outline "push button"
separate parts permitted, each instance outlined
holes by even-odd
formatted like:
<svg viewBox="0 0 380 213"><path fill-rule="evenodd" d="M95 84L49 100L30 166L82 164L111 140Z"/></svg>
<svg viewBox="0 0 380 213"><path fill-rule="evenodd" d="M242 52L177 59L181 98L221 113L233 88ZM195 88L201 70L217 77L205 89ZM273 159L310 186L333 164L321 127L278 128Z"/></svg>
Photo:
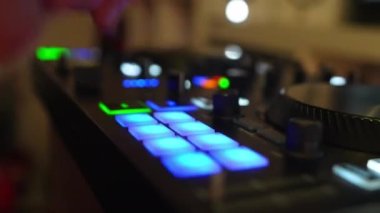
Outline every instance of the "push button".
<svg viewBox="0 0 380 213"><path fill-rule="evenodd" d="M218 133L209 134L197 135L188 137L189 141L191 142L201 149L206 151L213 150L230 148L238 146L238 143L232 139L222 134Z"/></svg>
<svg viewBox="0 0 380 213"><path fill-rule="evenodd" d="M236 147L238 148L234 148L221 150L211 152L211 155L221 164L226 168L229 170L234 171L244 170L251 169L258 169L266 167L270 164L267 158L260 154L246 147Z"/></svg>
<svg viewBox="0 0 380 213"><path fill-rule="evenodd" d="M172 129L176 132L182 136L187 136L199 134L213 133L214 131L214 130L205 124L201 122L196 121L194 122L189 122L183 123L171 124L170 127Z"/></svg>
<svg viewBox="0 0 380 213"><path fill-rule="evenodd" d="M157 112L159 113L154 113L154 117L163 123L167 124L174 123L184 122L193 121L194 119L194 118L187 114L183 112Z"/></svg>
<svg viewBox="0 0 380 213"><path fill-rule="evenodd" d="M196 148L184 139L180 137L167 137L165 138L153 139L145 141L144 140L144 145L147 150L153 155L157 157L159 157L167 155L180 154L180 153L194 151L195 149Z"/></svg>
<svg viewBox="0 0 380 213"><path fill-rule="evenodd" d="M158 125L153 125L137 126L129 128L129 132L138 140L142 140L160 137L174 136L174 133L169 129L163 125L161 124L156 124Z"/></svg>
<svg viewBox="0 0 380 213"><path fill-rule="evenodd" d="M157 122L155 119L148 114L129 114L125 115L119 115L115 117L115 120L123 127L127 127L141 125L152 124L156 124Z"/></svg>
<svg viewBox="0 0 380 213"><path fill-rule="evenodd" d="M216 174L222 171L221 167L211 158L207 155L203 153L199 152L194 152L190 153L187 153L173 156L164 158L162 160L163 165L177 178L188 178L204 176Z"/></svg>

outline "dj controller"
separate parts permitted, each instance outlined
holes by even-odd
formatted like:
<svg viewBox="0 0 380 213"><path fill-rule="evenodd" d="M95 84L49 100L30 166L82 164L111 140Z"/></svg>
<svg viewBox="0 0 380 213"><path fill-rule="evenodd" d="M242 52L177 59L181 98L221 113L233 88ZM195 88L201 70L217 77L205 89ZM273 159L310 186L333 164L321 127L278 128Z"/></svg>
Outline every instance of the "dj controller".
<svg viewBox="0 0 380 213"><path fill-rule="evenodd" d="M162 54L144 53L118 57L100 57L96 49L72 49L45 47L38 50L33 70L36 91L48 110L69 151L105 212L122 212L134 210L149 210L178 212L380 212L380 109L380 88L362 85L332 86L327 83L304 83L305 77L300 66L293 61L254 54L242 60L236 61L213 57L195 57L183 54Z"/></svg>

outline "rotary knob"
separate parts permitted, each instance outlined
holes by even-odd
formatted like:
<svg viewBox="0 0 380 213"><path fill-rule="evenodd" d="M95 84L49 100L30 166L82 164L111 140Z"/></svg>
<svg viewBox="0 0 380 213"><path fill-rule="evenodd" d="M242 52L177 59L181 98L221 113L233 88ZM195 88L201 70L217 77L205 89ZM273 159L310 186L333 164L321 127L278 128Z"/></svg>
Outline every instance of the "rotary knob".
<svg viewBox="0 0 380 213"><path fill-rule="evenodd" d="M239 99L238 92L234 90L230 90L232 91L221 91L214 95L213 98L213 112L214 116L221 118L233 118L239 116L240 114Z"/></svg>
<svg viewBox="0 0 380 213"><path fill-rule="evenodd" d="M291 118L288 124L287 131L286 149L286 153L291 157L299 159L317 159L322 157L323 153L321 150L321 143L323 134L322 133L322 125L320 122L301 118Z"/></svg>

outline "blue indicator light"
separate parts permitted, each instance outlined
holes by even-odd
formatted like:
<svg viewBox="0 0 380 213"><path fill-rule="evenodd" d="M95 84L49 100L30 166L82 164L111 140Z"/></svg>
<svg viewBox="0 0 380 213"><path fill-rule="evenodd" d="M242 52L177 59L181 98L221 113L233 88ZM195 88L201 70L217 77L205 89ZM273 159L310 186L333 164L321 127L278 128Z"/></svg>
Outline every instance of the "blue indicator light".
<svg viewBox="0 0 380 213"><path fill-rule="evenodd" d="M177 178L190 178L195 177L206 176L216 174L222 171L221 167L211 158L207 155L203 153L199 152L193 152L191 153L186 153L169 157L163 158L162 162L167 169Z"/></svg>
<svg viewBox="0 0 380 213"><path fill-rule="evenodd" d="M211 152L211 155L221 164L226 168L229 170L234 171L253 169L258 169L266 167L270 164L267 158L260 154L246 147L239 147L237 148L227 149L215 151Z"/></svg>
<svg viewBox="0 0 380 213"><path fill-rule="evenodd" d="M147 86L146 87L147 83L146 81L142 79L137 79L139 80L136 80L137 87L142 88L148 87Z"/></svg>
<svg viewBox="0 0 380 213"><path fill-rule="evenodd" d="M172 131L163 125L162 124L159 124L155 125L137 126L129 128L129 132L138 140L142 140L161 137L173 136L174 134Z"/></svg>
<svg viewBox="0 0 380 213"><path fill-rule="evenodd" d="M130 114L126 115L121 115L115 116L116 121L123 127L127 127L139 125L154 124L158 123L157 122L155 119L148 114Z"/></svg>
<svg viewBox="0 0 380 213"><path fill-rule="evenodd" d="M199 87L200 87L205 84L203 83L206 82L208 78L205 76L194 76L192 80L194 85L195 85Z"/></svg>
<svg viewBox="0 0 380 213"><path fill-rule="evenodd" d="M155 103L152 101L146 101L146 104L147 106L155 111L161 112L178 111L196 111L198 108L196 106L192 105L184 105L166 106L160 106Z"/></svg>
<svg viewBox="0 0 380 213"><path fill-rule="evenodd" d="M75 60L84 61L94 60L98 59L100 51L98 49L94 48L73 48L71 49L70 50L71 54L70 57Z"/></svg>
<svg viewBox="0 0 380 213"><path fill-rule="evenodd" d="M156 112L158 113L154 113L154 117L160 121L166 124L173 123L184 122L193 121L194 119L194 118L187 114L183 112Z"/></svg>
<svg viewBox="0 0 380 213"><path fill-rule="evenodd" d="M184 139L179 137L168 137L166 138L153 139L145 141L144 140L144 145L147 150L152 154L157 157L160 157L166 155L170 155L193 151L195 150L195 147L188 142Z"/></svg>
<svg viewBox="0 0 380 213"><path fill-rule="evenodd" d="M159 79L127 79L123 80L123 87L126 88L154 88L158 87L160 83Z"/></svg>
<svg viewBox="0 0 380 213"><path fill-rule="evenodd" d="M199 135L191 136L187 139L201 149L204 150L213 150L230 148L238 146L238 143L232 139L222 134L218 133L215 133L211 134Z"/></svg>
<svg viewBox="0 0 380 213"><path fill-rule="evenodd" d="M166 102L168 106L176 106L177 105L175 101L169 100Z"/></svg>
<svg viewBox="0 0 380 213"><path fill-rule="evenodd" d="M150 87L158 87L160 83L161 82L157 79L149 79L148 81L148 85L150 85Z"/></svg>
<svg viewBox="0 0 380 213"><path fill-rule="evenodd" d="M213 129L206 125L200 122L194 121L196 122L189 122L183 123L171 124L170 127L172 129L176 132L182 136L188 136L192 135L201 134L213 133L214 131Z"/></svg>

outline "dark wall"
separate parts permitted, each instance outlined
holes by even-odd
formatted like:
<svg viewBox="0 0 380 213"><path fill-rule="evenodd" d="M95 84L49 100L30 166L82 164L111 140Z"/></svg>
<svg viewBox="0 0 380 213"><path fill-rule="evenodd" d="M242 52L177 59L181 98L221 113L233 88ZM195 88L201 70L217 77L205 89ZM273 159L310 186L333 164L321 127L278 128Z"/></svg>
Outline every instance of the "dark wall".
<svg viewBox="0 0 380 213"><path fill-rule="evenodd" d="M361 24L378 25L380 25L380 0L350 0L349 18L350 22Z"/></svg>

